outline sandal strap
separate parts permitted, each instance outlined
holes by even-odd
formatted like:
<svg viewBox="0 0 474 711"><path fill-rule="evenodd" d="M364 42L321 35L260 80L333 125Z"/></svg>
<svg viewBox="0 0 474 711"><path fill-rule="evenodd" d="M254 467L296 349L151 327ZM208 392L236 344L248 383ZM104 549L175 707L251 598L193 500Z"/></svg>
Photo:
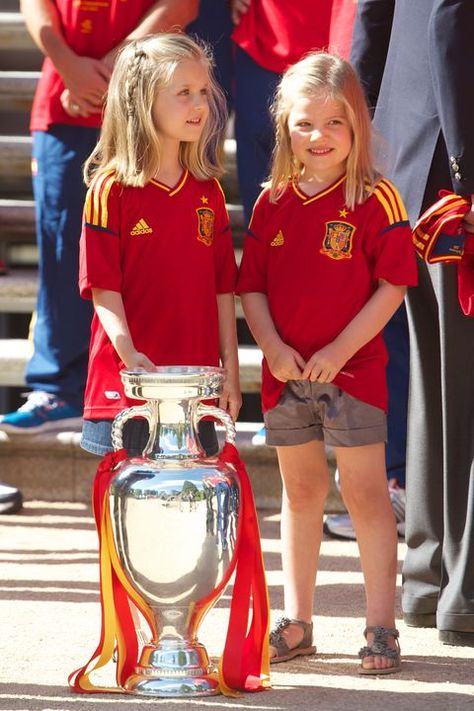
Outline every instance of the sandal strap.
<svg viewBox="0 0 474 711"><path fill-rule="evenodd" d="M381 656L393 659L399 659L400 655L400 646L398 641L399 631L395 628L388 628L381 626L368 626L364 631L364 635L367 639L367 633L372 633L374 637L372 644L362 647L359 651L359 657L362 659L368 656ZM393 636L395 641L396 648L389 647L387 643L387 639L389 636Z"/></svg>
<svg viewBox="0 0 474 711"><path fill-rule="evenodd" d="M285 616L282 616L277 619L274 626L269 635L269 640L271 645L277 647L279 650L286 647L286 652L290 651L282 633L289 625L294 624L303 628L303 641L299 644L312 645L312 640L313 622L309 623L303 620L289 618Z"/></svg>
<svg viewBox="0 0 474 711"><path fill-rule="evenodd" d="M365 638L367 638L368 633L373 633L374 636L386 638L388 636L393 636L396 640L399 636L399 632L397 628L389 628L381 626L367 626L364 631Z"/></svg>
<svg viewBox="0 0 474 711"><path fill-rule="evenodd" d="M375 644L372 646L365 646L360 649L358 653L359 658L363 659L369 656L375 656L384 657L392 659L398 659L400 655L399 651L396 649L388 647L388 645L379 646Z"/></svg>
<svg viewBox="0 0 474 711"><path fill-rule="evenodd" d="M270 645L276 649L276 660L291 654L297 655L299 649L306 650L313 646L313 623L282 616L277 619L273 628L270 633L269 638ZM299 625L303 630L303 638L297 646L290 649L282 633L290 625Z"/></svg>

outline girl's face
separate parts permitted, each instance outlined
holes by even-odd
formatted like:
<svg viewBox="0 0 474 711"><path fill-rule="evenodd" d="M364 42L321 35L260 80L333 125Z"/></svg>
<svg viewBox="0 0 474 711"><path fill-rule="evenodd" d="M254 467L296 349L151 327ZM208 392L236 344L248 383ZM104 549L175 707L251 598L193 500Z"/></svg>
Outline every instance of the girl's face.
<svg viewBox="0 0 474 711"><path fill-rule="evenodd" d="M158 91L152 109L153 120L158 134L164 145L176 143L178 147L180 142L195 142L199 139L209 114L209 108L207 95L209 78L207 69L200 61L193 59L184 59L177 67L169 83Z"/></svg>
<svg viewBox="0 0 474 711"><path fill-rule="evenodd" d="M352 130L343 103L324 94L312 96L300 96L293 104L288 117L288 127L292 151L303 166L302 180L324 182L328 184L334 181L345 172L347 159L352 147Z"/></svg>

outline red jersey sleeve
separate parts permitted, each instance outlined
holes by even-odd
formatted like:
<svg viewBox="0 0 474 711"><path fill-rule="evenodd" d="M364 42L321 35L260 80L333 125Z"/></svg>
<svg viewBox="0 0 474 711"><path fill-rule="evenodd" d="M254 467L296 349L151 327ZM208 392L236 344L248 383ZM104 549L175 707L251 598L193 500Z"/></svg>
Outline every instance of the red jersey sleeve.
<svg viewBox="0 0 474 711"><path fill-rule="evenodd" d="M115 181L113 172L99 174L94 180L87 193L83 216L83 221L80 245L79 288L82 298L92 299L92 288L99 288L119 292L121 288L121 267L119 218L120 185Z"/></svg>
<svg viewBox="0 0 474 711"><path fill-rule="evenodd" d="M234 293L236 285L237 275L237 268L236 264L229 218L226 207L225 198L224 194L219 182L215 180L216 197L215 208L214 241L214 254L216 281L216 293Z"/></svg>
<svg viewBox="0 0 474 711"><path fill-rule="evenodd" d="M404 205L397 190L389 180L383 179L377 185L369 199L373 201L374 214L369 235L366 244L366 250L373 263L373 275L375 280L382 279L394 285L417 286L417 267L415 250L413 245L411 229Z"/></svg>
<svg viewBox="0 0 474 711"><path fill-rule="evenodd" d="M239 274L237 289L237 293L254 292L267 293L267 271L268 247L264 229L265 221L264 213L268 198L268 191L264 190L260 195L255 204L250 222L245 237L243 254Z"/></svg>

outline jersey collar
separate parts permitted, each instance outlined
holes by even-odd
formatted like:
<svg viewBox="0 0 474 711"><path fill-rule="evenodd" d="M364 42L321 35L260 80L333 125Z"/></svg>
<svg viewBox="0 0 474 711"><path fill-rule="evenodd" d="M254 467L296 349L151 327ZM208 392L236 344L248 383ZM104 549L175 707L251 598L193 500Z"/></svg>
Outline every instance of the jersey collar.
<svg viewBox="0 0 474 711"><path fill-rule="evenodd" d="M171 197L178 193L183 187L186 181L189 174L188 170L184 170L183 174L174 187L171 187L154 179L149 180L152 184L168 193L169 196Z"/></svg>
<svg viewBox="0 0 474 711"><path fill-rule="evenodd" d="M301 200L303 205L306 205L311 203L322 198L332 192L340 186L346 179L346 175L345 174L339 178L332 184L320 192L312 196L309 196L305 193L301 189L296 181L293 181L292 184L293 189L296 194Z"/></svg>

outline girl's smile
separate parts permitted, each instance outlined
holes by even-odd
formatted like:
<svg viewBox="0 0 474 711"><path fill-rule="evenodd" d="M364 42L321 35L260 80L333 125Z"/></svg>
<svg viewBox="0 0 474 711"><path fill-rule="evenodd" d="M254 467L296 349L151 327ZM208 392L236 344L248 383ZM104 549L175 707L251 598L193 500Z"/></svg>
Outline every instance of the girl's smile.
<svg viewBox="0 0 474 711"><path fill-rule="evenodd" d="M302 167L301 176L302 182L316 182L323 187L332 182L345 172L347 159L352 148L352 130L343 103L324 94L309 96L300 96L294 102L288 117L288 129L293 153Z"/></svg>

